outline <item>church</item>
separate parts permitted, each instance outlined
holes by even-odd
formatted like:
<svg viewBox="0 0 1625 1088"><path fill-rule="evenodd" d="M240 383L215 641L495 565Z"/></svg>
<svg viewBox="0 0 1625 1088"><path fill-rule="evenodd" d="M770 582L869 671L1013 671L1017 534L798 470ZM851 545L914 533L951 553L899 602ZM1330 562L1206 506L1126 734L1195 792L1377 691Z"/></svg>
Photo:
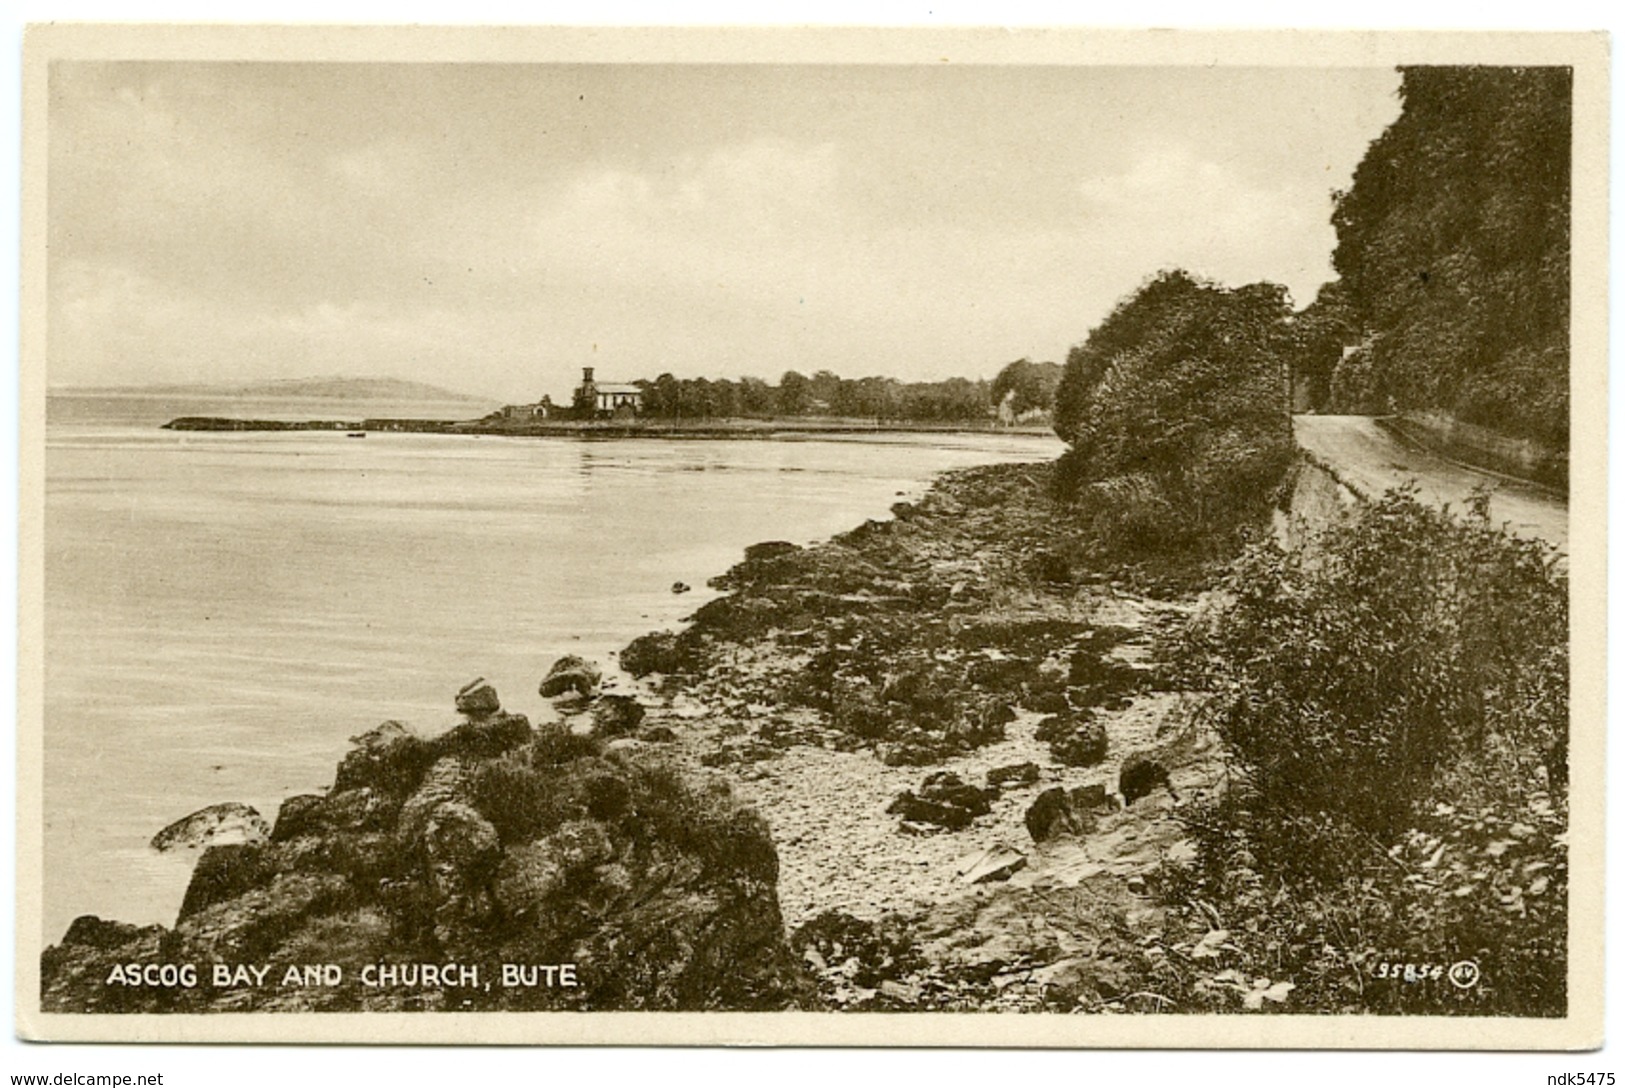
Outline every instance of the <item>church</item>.
<svg viewBox="0 0 1625 1088"><path fill-rule="evenodd" d="M642 410L642 388L632 384L600 382L595 380L593 367L583 367L582 383L575 390L573 402L579 409L589 407L594 417L638 415Z"/></svg>

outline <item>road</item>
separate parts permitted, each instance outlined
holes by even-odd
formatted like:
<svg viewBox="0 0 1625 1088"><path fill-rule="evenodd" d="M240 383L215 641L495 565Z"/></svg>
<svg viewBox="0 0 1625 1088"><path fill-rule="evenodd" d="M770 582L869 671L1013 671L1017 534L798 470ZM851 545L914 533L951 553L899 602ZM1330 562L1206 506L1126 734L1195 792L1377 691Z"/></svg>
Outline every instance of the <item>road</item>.
<svg viewBox="0 0 1625 1088"><path fill-rule="evenodd" d="M1368 416L1298 415L1292 420L1297 441L1305 450L1332 467L1347 484L1371 498L1411 480L1418 484L1418 497L1427 502L1460 510L1475 488L1484 487L1491 491L1490 516L1492 523L1505 523L1515 535L1552 542L1565 555L1568 551L1569 515L1566 499L1551 490L1462 466L1400 442Z"/></svg>

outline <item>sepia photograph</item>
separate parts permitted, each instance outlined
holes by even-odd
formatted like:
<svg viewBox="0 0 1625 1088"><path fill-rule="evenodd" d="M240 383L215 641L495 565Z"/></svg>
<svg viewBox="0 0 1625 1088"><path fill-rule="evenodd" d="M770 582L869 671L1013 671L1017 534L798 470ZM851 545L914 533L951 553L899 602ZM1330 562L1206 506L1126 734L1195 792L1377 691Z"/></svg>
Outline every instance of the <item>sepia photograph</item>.
<svg viewBox="0 0 1625 1088"><path fill-rule="evenodd" d="M172 1042L549 1042L1570 1049L1601 1045L1608 41L1606 35L330 28L33 26L24 59L16 1029L25 1039Z"/></svg>

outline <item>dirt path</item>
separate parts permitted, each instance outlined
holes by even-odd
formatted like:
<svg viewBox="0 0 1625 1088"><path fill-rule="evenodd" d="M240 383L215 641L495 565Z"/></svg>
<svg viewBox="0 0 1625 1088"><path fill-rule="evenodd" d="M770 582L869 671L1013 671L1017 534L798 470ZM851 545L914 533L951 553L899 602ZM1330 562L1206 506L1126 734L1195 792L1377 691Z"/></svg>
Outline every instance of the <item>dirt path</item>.
<svg viewBox="0 0 1625 1088"><path fill-rule="evenodd" d="M1301 447L1333 468L1351 487L1371 497L1412 480L1417 484L1420 499L1460 510L1476 488L1486 488L1491 492L1490 515L1493 522L1506 524L1515 535L1548 541L1564 553L1568 553L1569 517L1567 502L1546 490L1462 466L1399 442L1370 417L1352 416L1295 415L1294 432Z"/></svg>

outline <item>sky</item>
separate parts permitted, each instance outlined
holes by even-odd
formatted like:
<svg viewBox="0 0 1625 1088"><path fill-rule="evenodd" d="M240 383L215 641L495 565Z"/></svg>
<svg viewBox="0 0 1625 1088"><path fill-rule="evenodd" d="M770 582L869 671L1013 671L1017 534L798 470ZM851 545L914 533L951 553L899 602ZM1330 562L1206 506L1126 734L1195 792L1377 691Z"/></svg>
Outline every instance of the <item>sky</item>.
<svg viewBox="0 0 1625 1088"><path fill-rule="evenodd" d="M564 398L586 364L604 381L656 376L777 378L788 369L917 380L990 377L1015 358L1060 360L1123 296L1160 269L1178 266L1229 284L1283 282L1301 307L1331 275L1331 197L1399 109L1392 69L894 66L127 63L55 62L50 79L48 210L48 380L52 386L244 381L326 375L408 378L512 402Z"/></svg>

